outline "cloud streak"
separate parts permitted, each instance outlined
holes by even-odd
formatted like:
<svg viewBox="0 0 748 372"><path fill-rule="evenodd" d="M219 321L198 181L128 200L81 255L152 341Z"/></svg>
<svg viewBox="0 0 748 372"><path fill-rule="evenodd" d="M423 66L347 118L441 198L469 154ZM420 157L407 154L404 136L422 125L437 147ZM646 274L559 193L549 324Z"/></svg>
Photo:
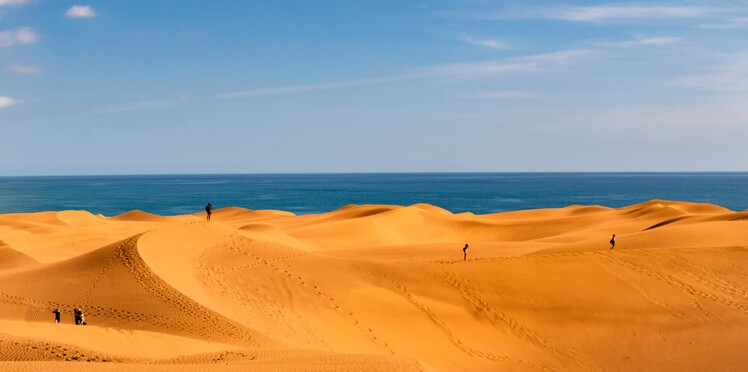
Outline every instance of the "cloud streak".
<svg viewBox="0 0 748 372"><path fill-rule="evenodd" d="M538 98L542 97L541 95L533 92L519 91L508 91L499 90L495 91L475 91L465 92L459 95L461 98L476 99L517 99L534 98Z"/></svg>
<svg viewBox="0 0 748 372"><path fill-rule="evenodd" d="M294 94L349 88L370 86L426 79L458 79L462 80L494 77L517 72L532 72L544 65L572 62L574 59L592 54L591 50L566 50L551 53L534 55L510 59L454 63L429 66L412 70L403 74L374 78L355 79L324 83L291 85L272 88L262 88L220 93L207 96L182 96L171 98L139 101L112 106L88 112L87 115L97 115L168 107L188 102L215 101ZM485 93L483 98L528 98L537 96L530 93L518 92L493 92L493 97L489 97L492 93Z"/></svg>
<svg viewBox="0 0 748 372"><path fill-rule="evenodd" d="M721 23L706 23L698 25L699 28L706 29L737 29L744 28L748 27L748 17L740 17L738 18L733 18Z"/></svg>
<svg viewBox="0 0 748 372"><path fill-rule="evenodd" d="M7 69L11 72L15 74L25 75L29 75L38 74L44 72L44 68L40 66L28 65L21 63L14 63L9 65Z"/></svg>
<svg viewBox="0 0 748 372"><path fill-rule="evenodd" d="M706 91L734 93L744 93L748 92L748 55L740 55L730 64L720 68L713 69L711 73L685 76L677 80L678 84L683 86Z"/></svg>
<svg viewBox="0 0 748 372"><path fill-rule="evenodd" d="M546 18L578 22L598 22L628 20L645 19L671 19L696 18L708 16L715 13L716 9L707 7L693 6L642 5L604 5L602 6L572 7L559 8L546 14Z"/></svg>
<svg viewBox="0 0 748 372"><path fill-rule="evenodd" d="M6 6L17 5L22 5L30 2L30 0L0 0L0 7Z"/></svg>
<svg viewBox="0 0 748 372"><path fill-rule="evenodd" d="M96 12L92 8L91 6L75 5L70 8L66 13L66 16L70 18L91 18L96 16Z"/></svg>
<svg viewBox="0 0 748 372"><path fill-rule="evenodd" d="M31 28L23 27L15 30L0 31L0 48L5 48L13 46L17 44L29 44L38 41L38 36Z"/></svg>
<svg viewBox="0 0 748 372"><path fill-rule="evenodd" d="M547 6L543 7L533 6L508 7L500 12L491 12L479 14L474 14L471 18L491 20L522 19L543 19L587 23L626 22L629 21L648 20L696 19L728 13L730 9L714 7L690 5L674 5L645 3L641 4L631 4L619 3L613 4L586 6Z"/></svg>
<svg viewBox="0 0 748 372"><path fill-rule="evenodd" d="M0 96L0 111L1 109L5 109L7 108L21 103L22 102L18 100L11 97L4 96Z"/></svg>
<svg viewBox="0 0 748 372"><path fill-rule="evenodd" d="M596 43L597 46L606 47L628 48L644 46L659 46L672 44L677 42L681 40L681 37L663 36L659 36L657 37L639 38L631 40L602 42Z"/></svg>
<svg viewBox="0 0 748 372"><path fill-rule="evenodd" d="M456 63L433 66L422 69L417 76L424 77L439 77L454 78L469 79L494 76L510 72L527 71L535 70L538 66L538 62L519 62L509 63L502 61L482 61L478 62Z"/></svg>
<svg viewBox="0 0 748 372"><path fill-rule="evenodd" d="M395 76L378 78L360 79L351 80L326 83L295 85L273 88L265 88L249 90L231 92L216 94L210 97L211 100L220 100L251 97L269 96L317 91L351 87L368 86L395 82L414 79L419 77L416 75L397 75Z"/></svg>
<svg viewBox="0 0 748 372"><path fill-rule="evenodd" d="M478 38L470 36L464 36L457 39L467 44L494 49L508 49L510 48L509 44L499 40L491 39L486 39Z"/></svg>

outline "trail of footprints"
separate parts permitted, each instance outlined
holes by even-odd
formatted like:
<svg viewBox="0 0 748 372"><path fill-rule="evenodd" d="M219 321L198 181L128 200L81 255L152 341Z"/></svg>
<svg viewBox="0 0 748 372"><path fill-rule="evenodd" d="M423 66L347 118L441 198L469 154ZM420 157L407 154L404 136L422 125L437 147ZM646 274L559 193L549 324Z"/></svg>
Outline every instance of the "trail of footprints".
<svg viewBox="0 0 748 372"><path fill-rule="evenodd" d="M510 357L506 355L501 355L476 349L467 345L458 337L454 334L444 321L440 319L436 313L430 308L417 299L414 294L400 282L381 272L376 272L368 269L360 265L354 265L359 270L375 277L379 277L387 280L412 304L426 314L431 322L447 337L449 341L465 354L493 361L500 361L511 364L529 367L538 370L552 371L552 368L531 363L523 360Z"/></svg>
<svg viewBox="0 0 748 372"><path fill-rule="evenodd" d="M678 271L697 282L710 288L715 292L722 294L724 296L718 296L693 289L693 293L700 296L726 305L734 308L748 315L748 307L741 303L740 300L748 298L748 293L737 285L727 281L703 267L676 255L665 253L660 255L648 252L644 252L648 256L666 261L678 269ZM700 275L690 270L689 268L695 269L702 274ZM713 280L705 279L710 276Z"/></svg>
<svg viewBox="0 0 748 372"><path fill-rule="evenodd" d="M325 293L316 285L310 284L301 276L293 274L289 270L276 266L274 262L282 262L307 255L307 253L297 253L274 258L264 258L240 248L249 244L256 244L257 241L241 235L233 235L224 247L232 252L245 255L253 258L257 261L251 264L239 266L240 267L220 268L210 267L209 270L220 273L248 269L262 265L266 266L298 283L302 287L308 290L313 290L315 295L329 303L332 308L343 316L349 318L352 324L363 332L376 344L385 349L394 355L395 353L386 342L377 337L372 329L363 324L353 312L346 310L343 306L339 304L335 298ZM241 290L234 293L241 295ZM266 296L267 301L271 299Z"/></svg>
<svg viewBox="0 0 748 372"><path fill-rule="evenodd" d="M5 360L13 360L20 361L27 360L31 361L36 360L64 361L75 362L98 362L102 363L109 362L132 362L136 359L111 356L89 350L84 350L80 348L69 345L61 344L39 340L35 340L3 336L0 340L0 355Z"/></svg>
<svg viewBox="0 0 748 372"><path fill-rule="evenodd" d="M233 239L223 244L205 250L199 260L200 272L199 277L203 284L223 295L225 299L243 308L248 306L265 314L276 321L282 322L285 327L295 333L297 333L297 328L286 318L281 310L281 304L275 300L259 287L255 286L253 287L258 296L262 297L264 301L256 301L257 298L251 295L241 287L233 285L227 285L227 275L241 271L239 268L231 267L228 271L221 267L207 264L212 253L227 251L249 255L241 249ZM325 345L325 341L317 337L304 328L308 335ZM262 264L258 263L251 265L242 265L241 268L247 269ZM263 303L272 304L275 306L262 306ZM301 319L299 315L296 316Z"/></svg>
<svg viewBox="0 0 748 372"><path fill-rule="evenodd" d="M625 283L629 286L633 288L646 300L650 303L666 311L676 318L681 319L685 318L685 315L681 312L673 308L665 303L658 300L653 297L647 291L634 281L630 280L611 269L607 266L600 263L600 267L613 276Z"/></svg>
<svg viewBox="0 0 748 372"><path fill-rule="evenodd" d="M475 285L471 284L466 278L462 278L457 274L444 269L443 274L447 282L461 294L464 299L473 305L477 309L489 315L492 320L499 323L503 323L510 332L519 338L530 344L547 351L559 359L568 362L575 364L583 369L588 371L600 369L598 367L586 362L573 351L556 347L550 341L535 333L525 326L505 313L497 309L481 296L479 291L475 289Z"/></svg>
<svg viewBox="0 0 748 372"><path fill-rule="evenodd" d="M660 274L644 266L636 264L613 255L606 256L606 259L614 263L619 264L640 273L668 284L678 289L688 296L693 306L709 320L716 319L723 320L719 315L708 310L698 299L699 297L713 300L716 298L709 294L703 292L667 274ZM700 321L703 320L698 317L695 318Z"/></svg>
<svg viewBox="0 0 748 372"><path fill-rule="evenodd" d="M175 319L168 319L165 325L170 327L177 321L181 330L187 332L193 332L206 339L214 339L217 333L221 336L244 341L253 346L260 346L251 333L241 325L202 306L170 286L150 270L137 251L137 239L118 245L115 254L118 258L129 270L142 287L161 300L180 312L193 315L188 320L182 321Z"/></svg>

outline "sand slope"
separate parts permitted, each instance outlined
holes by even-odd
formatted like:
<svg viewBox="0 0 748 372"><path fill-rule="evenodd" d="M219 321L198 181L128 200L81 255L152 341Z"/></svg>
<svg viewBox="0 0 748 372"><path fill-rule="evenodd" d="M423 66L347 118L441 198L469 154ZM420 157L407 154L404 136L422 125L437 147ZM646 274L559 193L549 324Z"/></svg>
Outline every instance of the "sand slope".
<svg viewBox="0 0 748 372"><path fill-rule="evenodd" d="M227 208L216 210L210 223L201 214L166 217L135 211L111 218L75 211L0 216L0 294L0 361L0 367L22 370L280 370L430 370L541 371L740 370L748 363L744 350L748 342L748 212L733 212L714 205L656 200L624 208L584 206L483 215L453 214L434 206L351 205L325 214L296 216L285 212ZM72 307L84 308L89 326L72 326ZM63 325L52 324L51 308L63 309ZM610 251L608 241L614 232L617 236L617 249ZM469 242L468 261L463 261L461 247Z"/></svg>

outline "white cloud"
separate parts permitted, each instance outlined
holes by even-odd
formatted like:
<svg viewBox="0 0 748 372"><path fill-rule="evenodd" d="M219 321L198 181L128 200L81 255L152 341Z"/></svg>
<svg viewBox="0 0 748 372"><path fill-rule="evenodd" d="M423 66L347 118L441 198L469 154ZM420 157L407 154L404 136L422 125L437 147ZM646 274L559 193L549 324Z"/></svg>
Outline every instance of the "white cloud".
<svg viewBox="0 0 748 372"><path fill-rule="evenodd" d="M678 37L664 36L659 36L657 37L639 38L631 40L618 41L608 42L602 42L595 44L603 47L618 47L625 48L643 46L658 46L672 44L677 42L682 39Z"/></svg>
<svg viewBox="0 0 748 372"><path fill-rule="evenodd" d="M0 109L4 109L14 105L20 104L22 102L11 97L8 97L0 96Z"/></svg>
<svg viewBox="0 0 748 372"><path fill-rule="evenodd" d="M0 0L0 7L4 6L15 5L20 5L31 2L29 1L31 0Z"/></svg>
<svg viewBox="0 0 748 372"><path fill-rule="evenodd" d="M492 39L485 39L477 38L470 36L463 36L458 39L463 42L471 45L485 47L495 49L507 49L511 47L506 43L498 40Z"/></svg>
<svg viewBox="0 0 748 372"><path fill-rule="evenodd" d="M33 31L30 28L24 27L16 30L0 31L0 47L8 47L12 46L16 44L27 44L32 43L38 40L38 35Z"/></svg>
<svg viewBox="0 0 748 372"><path fill-rule="evenodd" d="M83 5L74 5L66 12L66 16L70 18L88 18L95 17L96 13L91 6Z"/></svg>
<svg viewBox="0 0 748 372"><path fill-rule="evenodd" d="M709 23L701 24L697 27L704 29L733 29L744 28L748 27L748 17L740 17L738 18L734 18L722 23Z"/></svg>
<svg viewBox="0 0 748 372"><path fill-rule="evenodd" d="M44 72L44 69L40 66L29 65L21 63L13 63L8 66L8 70L13 73L18 74L26 74L24 75L38 74Z"/></svg>

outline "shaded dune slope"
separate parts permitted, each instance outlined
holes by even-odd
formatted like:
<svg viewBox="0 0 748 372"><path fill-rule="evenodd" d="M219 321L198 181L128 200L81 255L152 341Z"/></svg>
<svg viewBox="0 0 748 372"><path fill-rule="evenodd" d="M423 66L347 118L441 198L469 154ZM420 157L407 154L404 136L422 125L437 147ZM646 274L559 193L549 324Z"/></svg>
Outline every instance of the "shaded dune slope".
<svg viewBox="0 0 748 372"><path fill-rule="evenodd" d="M257 346L272 344L268 338L206 309L166 284L147 267L139 256L136 243L140 236L135 236L125 240L69 260L3 276L0 285L0 312L6 314L5 318L32 321L49 320L51 308L57 307L64 311L63 322L73 322L70 315L73 307L81 307L86 313L89 322L102 326L170 333L208 340Z"/></svg>
<svg viewBox="0 0 748 372"><path fill-rule="evenodd" d="M38 263L38 261L12 248L8 245L1 241L0 242L0 270L8 269L26 266L33 265Z"/></svg>

